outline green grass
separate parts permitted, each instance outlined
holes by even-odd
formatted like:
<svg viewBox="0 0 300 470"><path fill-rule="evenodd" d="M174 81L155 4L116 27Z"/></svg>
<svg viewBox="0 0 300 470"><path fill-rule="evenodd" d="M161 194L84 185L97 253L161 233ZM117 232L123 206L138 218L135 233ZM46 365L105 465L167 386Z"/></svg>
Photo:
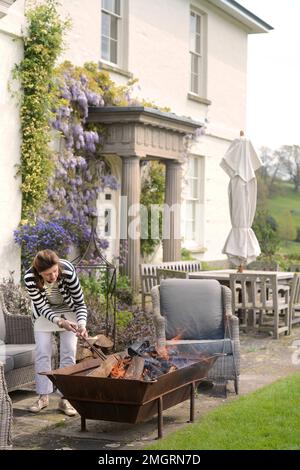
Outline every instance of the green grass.
<svg viewBox="0 0 300 470"><path fill-rule="evenodd" d="M274 383L246 396L241 397L233 402L224 405L204 416L199 423L190 424L162 439L146 449L179 450L263 450L269 449L278 450L300 450L300 372Z"/></svg>
<svg viewBox="0 0 300 470"><path fill-rule="evenodd" d="M291 241L287 242L281 242L280 248L279 249L279 253L282 254L291 255L295 255L300 256L300 243L298 242L294 242Z"/></svg>
<svg viewBox="0 0 300 470"><path fill-rule="evenodd" d="M274 218L278 223L284 215L284 212L287 210L291 211L296 226L300 228L300 193L295 193L291 184L282 182L280 185L280 195L276 196L272 198L268 199L268 208L271 214Z"/></svg>

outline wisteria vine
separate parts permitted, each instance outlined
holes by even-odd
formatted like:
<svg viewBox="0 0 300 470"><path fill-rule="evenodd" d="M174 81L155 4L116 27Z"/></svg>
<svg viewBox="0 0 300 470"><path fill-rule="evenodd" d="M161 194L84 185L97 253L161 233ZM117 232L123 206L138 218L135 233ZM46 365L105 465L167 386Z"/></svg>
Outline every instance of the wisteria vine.
<svg viewBox="0 0 300 470"><path fill-rule="evenodd" d="M96 202L100 192L107 188L114 190L118 189L119 184L115 177L107 171L106 163L100 156L105 130L99 126L87 124L88 106L103 106L111 104L128 103L128 90L124 87L117 87L110 79L107 73L98 70L96 64L87 64L83 67L76 67L66 61L57 71L58 106L54 111L54 117L52 121L53 128L63 136L59 150L55 155L55 171L49 182L47 191L48 197L47 202L41 210L41 216L48 219L63 216L77 231L79 247L89 239L90 233L90 217L95 214ZM107 248L107 241L102 241L102 248Z"/></svg>

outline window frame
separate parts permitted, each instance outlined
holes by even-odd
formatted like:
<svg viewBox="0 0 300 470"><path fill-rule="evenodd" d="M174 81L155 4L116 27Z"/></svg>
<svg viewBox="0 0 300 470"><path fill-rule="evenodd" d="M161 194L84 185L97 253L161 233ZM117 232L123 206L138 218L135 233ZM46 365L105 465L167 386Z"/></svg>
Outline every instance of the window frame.
<svg viewBox="0 0 300 470"><path fill-rule="evenodd" d="M188 169L185 179L186 179L186 186L188 191L184 199L184 246L189 249L196 250L203 247L204 243L204 225L205 183L205 156L193 154L189 156ZM197 160L197 175L188 173L192 160ZM194 216L189 220L187 216L188 212L188 203L194 203ZM187 238L187 223L194 223L192 238ZM197 180L197 197L194 197L192 193L193 189L193 182ZM201 206L203 210L200 210Z"/></svg>
<svg viewBox="0 0 300 470"><path fill-rule="evenodd" d="M114 68L116 67L122 69L122 68L127 69L128 53L128 0L120 0L120 13L105 9L103 5L103 0L101 0L101 20L100 22L101 26L100 49L100 62ZM107 36L103 34L103 14L109 15L109 16L117 19L117 35L116 44L117 42L116 51L116 62L112 61L111 51L110 44L111 40L115 40L111 36ZM109 59L103 57L103 48L102 43L104 36L109 42Z"/></svg>
<svg viewBox="0 0 300 470"><path fill-rule="evenodd" d="M206 82L207 66L207 14L199 9L192 5L191 4L189 11L189 94L199 97L205 98L206 96L207 80ZM199 18L200 26L200 31L198 34L196 28L195 37L192 37L191 18L193 15L197 18ZM198 62L198 73L193 73L193 58L197 58ZM198 52L196 49L196 39L197 35L199 36L200 49ZM196 75L197 78L197 88L198 89L194 88L193 80ZM192 42L194 43L194 48L191 47Z"/></svg>

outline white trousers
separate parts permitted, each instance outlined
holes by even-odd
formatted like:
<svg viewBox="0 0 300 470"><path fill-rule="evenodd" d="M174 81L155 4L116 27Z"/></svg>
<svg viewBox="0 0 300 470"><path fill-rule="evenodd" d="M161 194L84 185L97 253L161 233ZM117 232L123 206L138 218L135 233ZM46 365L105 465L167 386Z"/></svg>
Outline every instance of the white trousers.
<svg viewBox="0 0 300 470"><path fill-rule="evenodd" d="M51 367L52 347L52 332L34 331L36 347L36 359L35 363L36 383L36 391L38 395L53 393L53 384L47 377L39 374L41 372L49 371L53 368ZM73 332L67 331L60 332L60 368L66 366L75 364L76 360L76 355L77 337Z"/></svg>

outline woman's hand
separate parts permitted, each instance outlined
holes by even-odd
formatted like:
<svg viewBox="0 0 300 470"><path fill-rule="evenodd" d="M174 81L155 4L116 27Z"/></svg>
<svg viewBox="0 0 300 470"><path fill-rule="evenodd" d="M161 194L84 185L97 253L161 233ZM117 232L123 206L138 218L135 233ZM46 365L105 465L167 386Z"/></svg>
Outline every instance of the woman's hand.
<svg viewBox="0 0 300 470"><path fill-rule="evenodd" d="M82 336L84 338L88 338L88 334L85 326L81 325L80 324L77 328L76 336Z"/></svg>
<svg viewBox="0 0 300 470"><path fill-rule="evenodd" d="M58 325L59 327L64 329L68 331L73 331L71 332L77 333L77 324L73 322L67 321L69 320L63 319L61 318L58 323Z"/></svg>

